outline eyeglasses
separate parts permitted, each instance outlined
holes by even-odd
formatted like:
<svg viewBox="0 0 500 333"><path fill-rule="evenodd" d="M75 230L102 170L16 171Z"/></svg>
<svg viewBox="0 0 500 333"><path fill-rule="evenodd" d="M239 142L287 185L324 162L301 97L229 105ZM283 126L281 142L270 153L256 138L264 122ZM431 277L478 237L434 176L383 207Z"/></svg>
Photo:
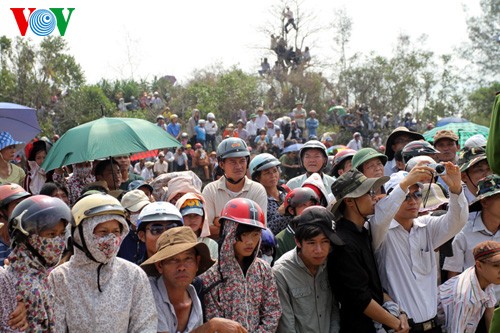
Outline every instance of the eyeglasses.
<svg viewBox="0 0 500 333"><path fill-rule="evenodd" d="M419 191L411 193L410 193L405 197L405 201L410 201L413 197L413 199L418 200L422 199L422 193Z"/></svg>
<svg viewBox="0 0 500 333"><path fill-rule="evenodd" d="M155 236L160 235L165 231L172 228L177 226L177 224L173 223L165 225L161 224L154 224L147 227L146 228L151 234Z"/></svg>

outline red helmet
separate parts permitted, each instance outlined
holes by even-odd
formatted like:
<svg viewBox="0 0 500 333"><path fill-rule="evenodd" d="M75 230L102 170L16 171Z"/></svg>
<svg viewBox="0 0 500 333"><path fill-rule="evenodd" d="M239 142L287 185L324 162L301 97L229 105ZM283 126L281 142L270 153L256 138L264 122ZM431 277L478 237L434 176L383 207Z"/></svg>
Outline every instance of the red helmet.
<svg viewBox="0 0 500 333"><path fill-rule="evenodd" d="M244 224L264 229L266 228L265 223L265 216L261 208L257 203L252 200L245 198L235 198L227 202L220 214L220 219L229 220L237 223Z"/></svg>
<svg viewBox="0 0 500 333"><path fill-rule="evenodd" d="M346 149L337 153L334 157L333 162L332 175L336 177L339 177L338 170L341 163L350 158L351 160L356 153L356 151L352 149Z"/></svg>
<svg viewBox="0 0 500 333"><path fill-rule="evenodd" d="M284 201L285 215L286 216L292 215L288 211L288 207L296 208L298 206L312 200L316 205L320 205L320 200L318 196L312 188L306 187L302 187L294 189L287 194Z"/></svg>
<svg viewBox="0 0 500 333"><path fill-rule="evenodd" d="M20 198L25 198L31 195L31 194L27 192L24 188L16 184L8 184L4 185L0 185L0 208L6 206L11 202Z"/></svg>

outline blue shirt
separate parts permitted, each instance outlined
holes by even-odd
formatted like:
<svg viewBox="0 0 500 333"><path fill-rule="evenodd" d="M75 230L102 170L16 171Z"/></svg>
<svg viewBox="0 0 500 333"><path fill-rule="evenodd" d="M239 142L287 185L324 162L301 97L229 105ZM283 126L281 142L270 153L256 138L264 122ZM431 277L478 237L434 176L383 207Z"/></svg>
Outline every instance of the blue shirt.
<svg viewBox="0 0 500 333"><path fill-rule="evenodd" d="M175 124L171 122L171 123L168 124L167 128L167 132L173 136L175 139L178 136L181 130L181 127L179 123L175 123Z"/></svg>
<svg viewBox="0 0 500 333"><path fill-rule="evenodd" d="M7 258L11 252L11 248L1 240L0 241L0 266L4 267L4 259L8 259Z"/></svg>
<svg viewBox="0 0 500 333"><path fill-rule="evenodd" d="M307 118L306 121L306 128L307 126L309 136L314 135L316 136L316 130L319 126L319 122L318 119L314 118Z"/></svg>
<svg viewBox="0 0 500 333"><path fill-rule="evenodd" d="M197 140L201 141L205 141L206 139L206 131L204 127L200 127L199 125L195 127L196 136Z"/></svg>

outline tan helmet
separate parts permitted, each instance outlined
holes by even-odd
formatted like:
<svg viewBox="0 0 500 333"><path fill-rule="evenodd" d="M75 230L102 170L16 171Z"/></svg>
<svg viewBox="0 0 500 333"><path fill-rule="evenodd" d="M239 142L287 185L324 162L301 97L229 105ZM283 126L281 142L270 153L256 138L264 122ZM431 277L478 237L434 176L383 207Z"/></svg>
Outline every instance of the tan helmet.
<svg viewBox="0 0 500 333"><path fill-rule="evenodd" d="M76 202L71 211L73 218L73 226L77 227L85 219L90 217L102 215L113 214L119 215L125 217L126 215L126 211L117 199L110 195L106 194L92 194L83 198Z"/></svg>

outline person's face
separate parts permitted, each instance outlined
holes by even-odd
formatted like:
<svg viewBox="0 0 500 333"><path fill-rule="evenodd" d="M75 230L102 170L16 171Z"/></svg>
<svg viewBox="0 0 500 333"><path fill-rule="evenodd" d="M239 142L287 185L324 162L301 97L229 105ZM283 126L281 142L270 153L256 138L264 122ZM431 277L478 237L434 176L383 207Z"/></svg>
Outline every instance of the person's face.
<svg viewBox="0 0 500 333"><path fill-rule="evenodd" d="M155 264L158 271L162 276L167 289L186 289L191 283L196 276L200 260L200 256L196 254L195 249L189 249L174 256L156 263Z"/></svg>
<svg viewBox="0 0 500 333"><path fill-rule="evenodd" d="M15 145L10 145L12 146L8 146L1 150L0 153L1 157L6 161L9 161L14 160L15 157L16 147Z"/></svg>
<svg viewBox="0 0 500 333"><path fill-rule="evenodd" d="M184 225L189 227L198 235L201 230L201 228L203 224L203 216L196 214L192 213L183 216Z"/></svg>
<svg viewBox="0 0 500 333"><path fill-rule="evenodd" d="M391 147L394 152L396 152L404 148L405 145L412 141L412 139L410 136L406 135L403 134L395 138L394 142Z"/></svg>
<svg viewBox="0 0 500 333"><path fill-rule="evenodd" d="M119 156L114 158L114 159L119 166L120 170L128 170L128 167L129 169L131 163L130 158L130 157L125 155L123 156Z"/></svg>
<svg viewBox="0 0 500 333"><path fill-rule="evenodd" d="M158 119L157 118L157 123L160 125L164 125L165 123L164 119L160 119L162 118Z"/></svg>
<svg viewBox="0 0 500 333"><path fill-rule="evenodd" d="M400 220L406 220L413 219L418 217L419 209L421 205L422 201L422 194L419 187L416 185L410 186L409 192L401 205L399 210L395 215L395 219L399 221Z"/></svg>
<svg viewBox="0 0 500 333"><path fill-rule="evenodd" d="M223 160L220 164L221 167L224 171L225 175L229 178L237 180L242 178L245 176L247 168L247 161L246 157L231 157Z"/></svg>
<svg viewBox="0 0 500 333"><path fill-rule="evenodd" d="M94 228L93 233L95 235L99 237L104 237L110 234L114 234L115 236L120 237L121 235L120 223L116 220L110 220L99 224Z"/></svg>
<svg viewBox="0 0 500 333"><path fill-rule="evenodd" d="M277 186L280 178L280 174L279 170L277 166L275 166L261 171L259 176L257 180L260 183L266 188L270 188L275 187Z"/></svg>
<svg viewBox="0 0 500 333"><path fill-rule="evenodd" d="M480 277L488 283L497 285L500 284L500 261L497 260L496 262L484 261L476 261L476 268Z"/></svg>
<svg viewBox="0 0 500 333"><path fill-rule="evenodd" d="M363 164L363 173L366 177L371 178L375 178L382 177L384 174L384 166L380 158L376 157L369 160Z"/></svg>
<svg viewBox="0 0 500 333"><path fill-rule="evenodd" d="M462 172L462 180L466 183L470 191L475 194L477 190L478 181L483 178L493 173L492 172L486 159L485 159L469 167L466 171Z"/></svg>
<svg viewBox="0 0 500 333"><path fill-rule="evenodd" d="M119 166L116 164L111 165L111 163L108 163L103 171L102 175L96 175L96 179L99 181L102 180L106 181L107 185L110 190L115 190L119 188L121 183L122 183L121 175Z"/></svg>
<svg viewBox="0 0 500 333"><path fill-rule="evenodd" d="M482 209L483 211L487 211L489 215L493 217L494 220L500 220L500 193L482 199L480 202L481 202Z"/></svg>
<svg viewBox="0 0 500 333"><path fill-rule="evenodd" d="M331 244L329 239L325 236L324 232L314 237L303 241L299 243L296 239L295 242L298 248L300 248L300 256L307 268L308 267L315 267L319 266L325 262L330 251Z"/></svg>
<svg viewBox="0 0 500 333"><path fill-rule="evenodd" d="M348 172L352 167L352 161L353 160L349 159L345 161L343 167L338 169L338 171L339 175L343 175L341 174Z"/></svg>
<svg viewBox="0 0 500 333"><path fill-rule="evenodd" d="M303 165L307 172L312 173L316 173L320 171L322 169L326 159L324 155L320 150L316 149L309 149L304 152L303 157Z"/></svg>
<svg viewBox="0 0 500 333"><path fill-rule="evenodd" d="M178 225L171 222L165 221L154 221L148 223L145 228L145 229L138 232L139 239L145 243L148 257L152 256L156 251L156 244L157 240L162 233L167 230Z"/></svg>
<svg viewBox="0 0 500 333"><path fill-rule="evenodd" d="M239 262L244 259L242 258L251 256L253 252L258 244L261 238L261 233L260 229L255 231L247 232L241 234L240 239L235 242L234 247L235 255Z"/></svg>
<svg viewBox="0 0 500 333"><path fill-rule="evenodd" d="M63 221L59 221L56 225L51 228L46 229L38 233L40 237L49 238L54 238L58 236L64 236L65 234L65 224Z"/></svg>
<svg viewBox="0 0 500 333"><path fill-rule="evenodd" d="M262 116L264 112L261 110L259 111L258 112L258 116L261 117Z"/></svg>
<svg viewBox="0 0 500 333"><path fill-rule="evenodd" d="M38 152L35 155L35 161L39 167L40 166L41 166L47 154L46 151L43 150Z"/></svg>
<svg viewBox="0 0 500 333"><path fill-rule="evenodd" d="M61 199L63 201L69 206L69 199L66 193L62 190L58 188L54 192L53 191L51 196L54 197Z"/></svg>
<svg viewBox="0 0 500 333"><path fill-rule="evenodd" d="M460 148L460 147L457 142L447 138L443 138L434 144L435 148L440 152L437 156L440 162L441 161L454 161L457 153Z"/></svg>
<svg viewBox="0 0 500 333"><path fill-rule="evenodd" d="M355 203L354 208L355 210L357 204L357 210L358 208L360 214L365 217L374 213L374 208L377 201L377 195L375 190L371 189L369 192L362 196L351 200L352 203Z"/></svg>

